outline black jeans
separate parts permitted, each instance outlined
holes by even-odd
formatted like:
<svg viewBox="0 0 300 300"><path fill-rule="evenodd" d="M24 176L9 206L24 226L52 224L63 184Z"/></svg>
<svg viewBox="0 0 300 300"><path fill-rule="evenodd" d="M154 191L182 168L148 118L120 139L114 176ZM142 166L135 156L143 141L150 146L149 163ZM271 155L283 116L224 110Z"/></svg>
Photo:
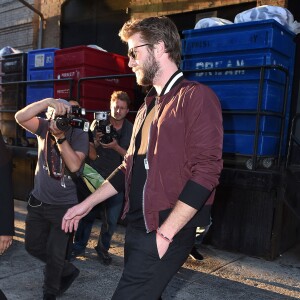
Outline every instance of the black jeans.
<svg viewBox="0 0 300 300"><path fill-rule="evenodd" d="M43 287L44 293L49 293L58 295L62 276L68 275L75 270L75 266L66 260L66 253L69 241L70 235L64 232L61 228L62 219L68 208L73 205L51 205L43 203L31 196L27 207L28 213L26 218L25 241L25 247L28 253L46 263L44 274L44 285Z"/></svg>
<svg viewBox="0 0 300 300"><path fill-rule="evenodd" d="M160 259L158 254L156 240L156 232L146 233L145 230L134 228L128 224L126 231L124 254L124 268L123 273L116 290L111 300L141 300L158 300L169 282L186 260L194 244L195 236L195 228L190 228L182 229L174 238L167 251L164 256Z"/></svg>

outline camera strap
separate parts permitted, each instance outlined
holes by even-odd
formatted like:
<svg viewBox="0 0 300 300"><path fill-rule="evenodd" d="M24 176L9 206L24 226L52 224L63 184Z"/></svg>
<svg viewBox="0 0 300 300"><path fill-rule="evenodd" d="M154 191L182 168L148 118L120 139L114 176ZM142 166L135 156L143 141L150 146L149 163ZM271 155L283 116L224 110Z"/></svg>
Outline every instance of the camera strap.
<svg viewBox="0 0 300 300"><path fill-rule="evenodd" d="M64 179L66 169L65 163L62 158L59 150L56 143L55 144L55 139L52 135L49 129L48 128L45 139L44 152L44 164L43 168L48 171L48 175L53 178L61 181L61 186L65 188L66 187ZM69 138L67 138L71 146L71 142L73 133L73 128L71 128L71 132ZM69 172L70 176L72 177L71 172Z"/></svg>

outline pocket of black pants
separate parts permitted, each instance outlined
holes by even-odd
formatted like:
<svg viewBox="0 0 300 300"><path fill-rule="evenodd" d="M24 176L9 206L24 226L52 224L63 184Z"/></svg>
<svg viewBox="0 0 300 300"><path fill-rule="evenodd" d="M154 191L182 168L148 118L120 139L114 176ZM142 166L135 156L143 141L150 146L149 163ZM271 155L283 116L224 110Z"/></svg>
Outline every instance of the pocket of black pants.
<svg viewBox="0 0 300 300"><path fill-rule="evenodd" d="M152 252L153 250L153 255L159 259L162 259L159 256L157 245L156 236L156 231L152 231L151 233L148 233L152 236L150 237L151 243L151 249L153 249Z"/></svg>
<svg viewBox="0 0 300 300"><path fill-rule="evenodd" d="M30 194L27 199L27 204L28 202L27 209L30 208L40 207L42 204L42 202L34 197L32 194Z"/></svg>

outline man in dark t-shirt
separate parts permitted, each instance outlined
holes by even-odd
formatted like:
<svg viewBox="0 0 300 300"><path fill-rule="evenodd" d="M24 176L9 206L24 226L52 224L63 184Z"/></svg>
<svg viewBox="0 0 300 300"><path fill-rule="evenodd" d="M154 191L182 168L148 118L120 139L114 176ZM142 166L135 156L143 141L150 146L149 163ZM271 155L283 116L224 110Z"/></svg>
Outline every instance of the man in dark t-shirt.
<svg viewBox="0 0 300 300"><path fill-rule="evenodd" d="M95 160L90 161L91 166L99 172L102 177L106 179L121 163L129 145L132 132L132 124L125 118L129 110L130 100L128 94L122 91L116 91L111 95L109 122L115 132L112 142L106 143L108 141L102 137L106 135L97 127L97 119L92 123L91 128L95 137L94 142L96 149L97 156ZM78 256L84 254L90 235L94 221L100 211L102 223L101 230L96 248L95 249L101 260L105 265L109 265L112 259L108 251L110 247L111 240L117 224L123 204L124 194L125 193L121 192L110 198L107 202L102 204L92 211L81 221L75 236L73 247L71 254L71 260Z"/></svg>

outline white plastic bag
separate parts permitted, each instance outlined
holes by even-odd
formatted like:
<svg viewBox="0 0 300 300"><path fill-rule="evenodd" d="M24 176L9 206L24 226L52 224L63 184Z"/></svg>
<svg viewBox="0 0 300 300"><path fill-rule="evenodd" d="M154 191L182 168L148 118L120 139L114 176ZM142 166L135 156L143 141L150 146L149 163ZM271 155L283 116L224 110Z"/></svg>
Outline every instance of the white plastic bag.
<svg viewBox="0 0 300 300"><path fill-rule="evenodd" d="M288 9L277 6L263 5L264 6L259 6L242 12L236 15L235 20L234 18L234 23L241 23L245 22L262 20L271 19L275 20L296 34L300 33L300 23L294 20L294 16L292 14Z"/></svg>
<svg viewBox="0 0 300 300"><path fill-rule="evenodd" d="M194 29L199 29L211 27L218 26L220 26L234 23L230 21L225 19L214 17L210 17L212 18L204 18L198 21L195 26Z"/></svg>
<svg viewBox="0 0 300 300"><path fill-rule="evenodd" d="M0 58L6 55L18 53L20 53L22 52L18 50L9 46L7 46L3 48L0 51Z"/></svg>

